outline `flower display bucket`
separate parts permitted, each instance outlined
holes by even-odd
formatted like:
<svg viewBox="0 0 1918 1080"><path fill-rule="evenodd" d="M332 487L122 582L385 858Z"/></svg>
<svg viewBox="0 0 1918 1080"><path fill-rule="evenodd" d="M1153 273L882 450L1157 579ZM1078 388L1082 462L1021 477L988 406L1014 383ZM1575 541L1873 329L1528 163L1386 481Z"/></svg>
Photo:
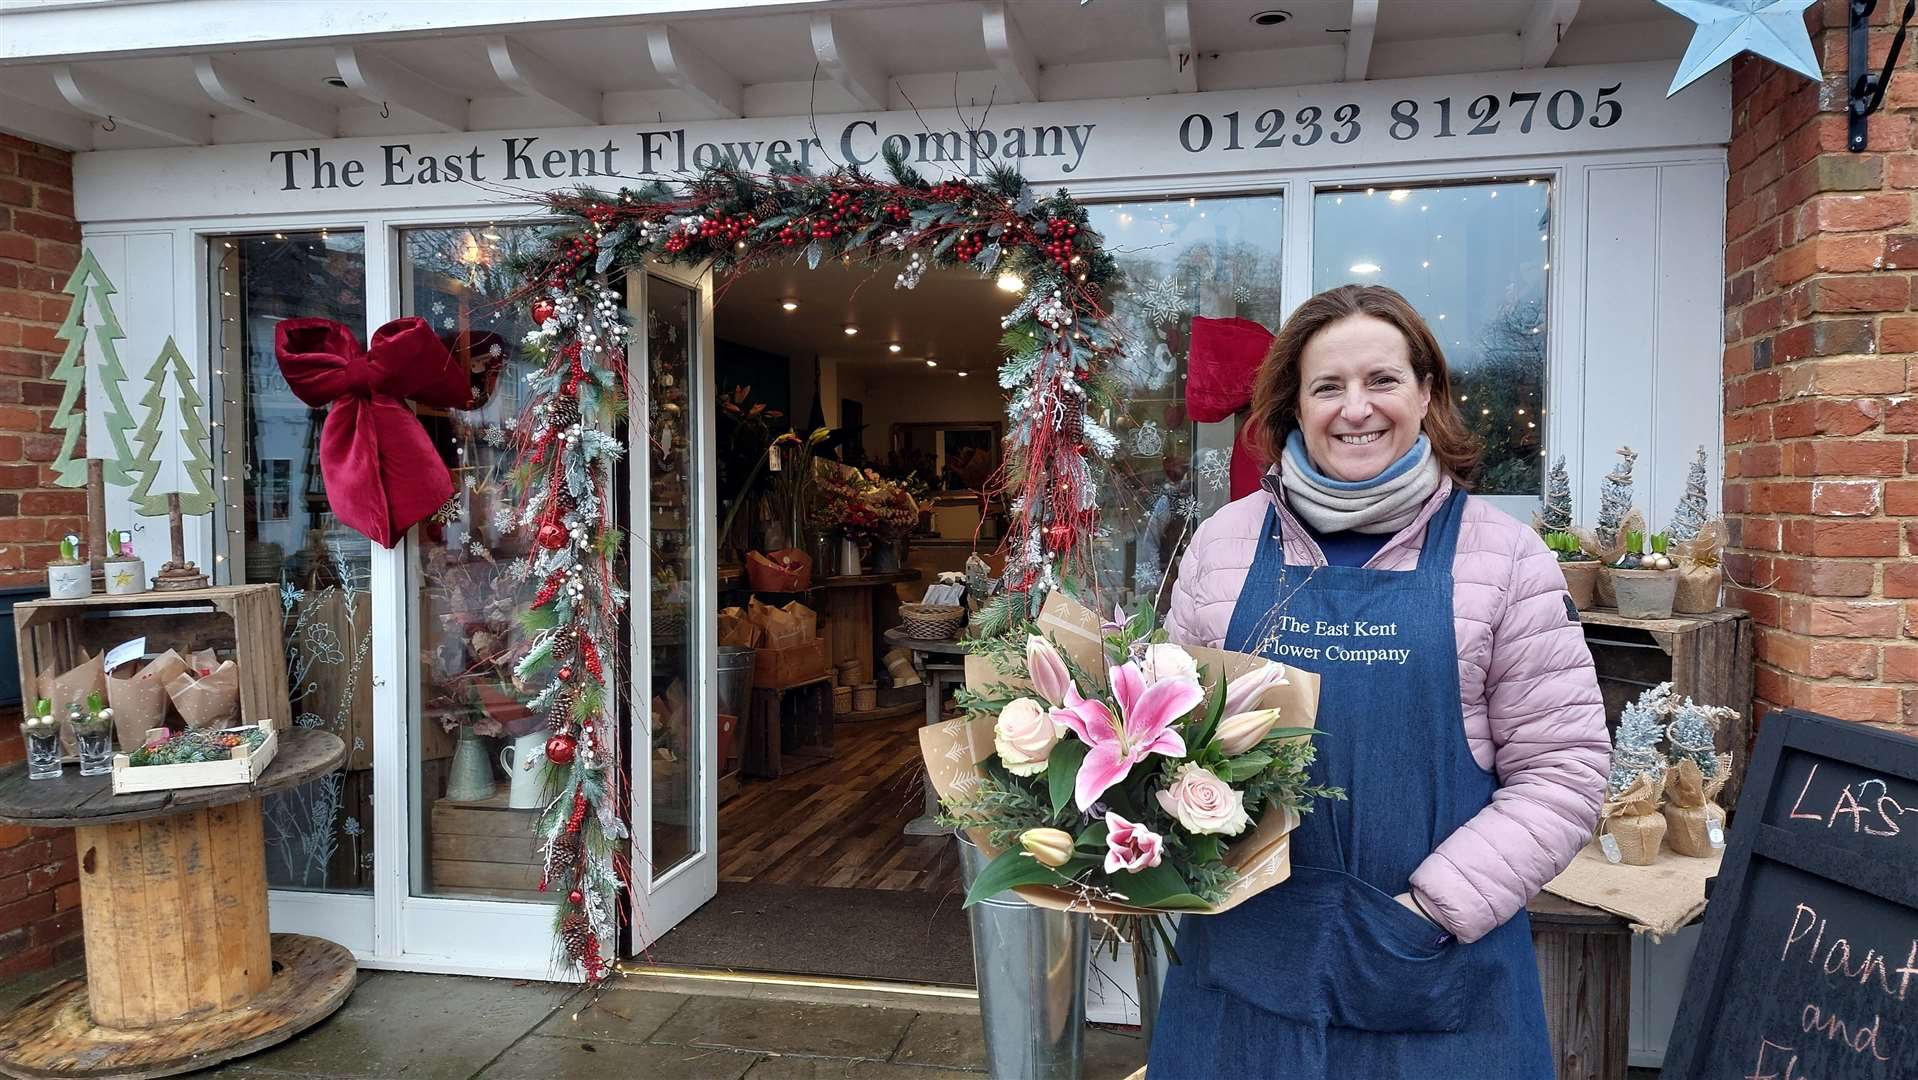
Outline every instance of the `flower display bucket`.
<svg viewBox="0 0 1918 1080"><path fill-rule="evenodd" d="M1565 579L1568 592L1576 607L1582 611L1590 609L1594 604L1599 573L1599 563L1595 560L1563 562L1558 564Z"/></svg>
<svg viewBox="0 0 1918 1080"><path fill-rule="evenodd" d="M862 555L860 544L849 538L841 538L837 541L838 567L840 574L847 576L858 576L863 574Z"/></svg>
<svg viewBox="0 0 1918 1080"><path fill-rule="evenodd" d="M492 755L487 746L468 724L462 726L450 766L445 798L457 802L474 802L491 798L496 792Z"/></svg>
<svg viewBox="0 0 1918 1080"><path fill-rule="evenodd" d="M1610 574L1616 594L1616 606L1621 617L1635 619L1656 619L1669 618L1672 614L1678 576L1676 572L1665 570L1629 570L1611 569Z"/></svg>
<svg viewBox="0 0 1918 1080"><path fill-rule="evenodd" d="M1090 945L1088 916L1039 908L1009 892L983 900L968 910L989 1076L1038 1080L1076 1080L1081 1076L1084 1041L1086 976ZM989 861L964 835L958 837L963 878L967 890Z"/></svg>

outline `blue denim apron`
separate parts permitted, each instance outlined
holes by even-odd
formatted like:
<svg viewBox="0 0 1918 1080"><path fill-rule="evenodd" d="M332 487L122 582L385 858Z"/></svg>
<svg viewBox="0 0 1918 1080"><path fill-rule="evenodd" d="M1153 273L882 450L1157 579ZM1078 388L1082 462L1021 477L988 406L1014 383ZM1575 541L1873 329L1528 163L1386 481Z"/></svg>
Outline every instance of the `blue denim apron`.
<svg viewBox="0 0 1918 1080"><path fill-rule="evenodd" d="M1416 570L1286 566L1275 510L1268 510L1258 551L1223 643L1228 650L1255 651L1322 676L1314 779L1346 789L1348 801L1320 801L1294 834L1291 878L1221 916L1185 917L1150 1049L1150 1080L1257 1078L1547 1080L1554 1074L1529 921L1523 912L1475 943L1464 944L1392 899L1439 843L1490 803L1498 781L1475 763L1464 735L1454 627L1451 572L1465 496L1461 490L1430 519Z"/></svg>

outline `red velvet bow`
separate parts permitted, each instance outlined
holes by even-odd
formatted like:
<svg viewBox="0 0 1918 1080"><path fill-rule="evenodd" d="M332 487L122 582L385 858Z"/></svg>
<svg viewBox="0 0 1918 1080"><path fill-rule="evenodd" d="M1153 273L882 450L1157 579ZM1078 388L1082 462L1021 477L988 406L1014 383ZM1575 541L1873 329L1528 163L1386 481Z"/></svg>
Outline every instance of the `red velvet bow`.
<svg viewBox="0 0 1918 1080"><path fill-rule="evenodd" d="M1272 343L1273 333L1257 322L1247 319L1194 317L1190 325L1187 388L1187 408L1195 420L1208 423L1224 421L1250 406L1256 373ZM1235 500L1259 489L1263 467L1260 453L1249 443L1250 427L1242 426L1234 443L1230 468L1230 495Z"/></svg>
<svg viewBox="0 0 1918 1080"><path fill-rule="evenodd" d="M321 434L320 459L323 482L335 516L384 547L394 547L407 530L439 509L454 492L452 476L405 398L440 407L467 407L472 396L469 374L421 318L409 317L389 322L374 333L370 348L363 351L347 326L321 317L282 320L276 327L276 350L283 374L295 395L312 408L329 407Z"/></svg>

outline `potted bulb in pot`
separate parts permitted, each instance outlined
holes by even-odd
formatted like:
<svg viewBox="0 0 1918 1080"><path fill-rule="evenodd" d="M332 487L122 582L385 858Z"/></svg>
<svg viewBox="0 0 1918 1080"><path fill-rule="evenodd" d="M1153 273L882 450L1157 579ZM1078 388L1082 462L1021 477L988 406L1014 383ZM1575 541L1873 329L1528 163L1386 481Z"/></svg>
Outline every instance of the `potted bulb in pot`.
<svg viewBox="0 0 1918 1080"><path fill-rule="evenodd" d="M1581 610L1587 610L1593 606L1600 562L1584 550L1578 538L1569 532L1549 532L1543 537L1547 548L1553 552L1566 582L1567 589L1575 605Z"/></svg>
<svg viewBox="0 0 1918 1080"><path fill-rule="evenodd" d="M1626 552L1608 568L1615 592L1620 616L1636 619L1670 618L1677 585L1676 564L1664 553L1668 543L1663 533L1652 536L1650 552L1644 552L1645 540L1642 534L1634 531L1627 534Z"/></svg>

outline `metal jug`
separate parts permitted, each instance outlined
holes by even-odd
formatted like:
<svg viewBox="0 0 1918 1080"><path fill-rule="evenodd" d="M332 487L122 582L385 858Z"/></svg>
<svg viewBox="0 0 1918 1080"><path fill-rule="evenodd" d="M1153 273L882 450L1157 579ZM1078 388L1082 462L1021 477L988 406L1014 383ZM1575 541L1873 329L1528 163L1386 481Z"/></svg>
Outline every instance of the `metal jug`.
<svg viewBox="0 0 1918 1080"><path fill-rule="evenodd" d="M475 802L491 798L496 792L491 756L486 746L470 725L463 725L461 729L449 769L446 798L458 802Z"/></svg>

